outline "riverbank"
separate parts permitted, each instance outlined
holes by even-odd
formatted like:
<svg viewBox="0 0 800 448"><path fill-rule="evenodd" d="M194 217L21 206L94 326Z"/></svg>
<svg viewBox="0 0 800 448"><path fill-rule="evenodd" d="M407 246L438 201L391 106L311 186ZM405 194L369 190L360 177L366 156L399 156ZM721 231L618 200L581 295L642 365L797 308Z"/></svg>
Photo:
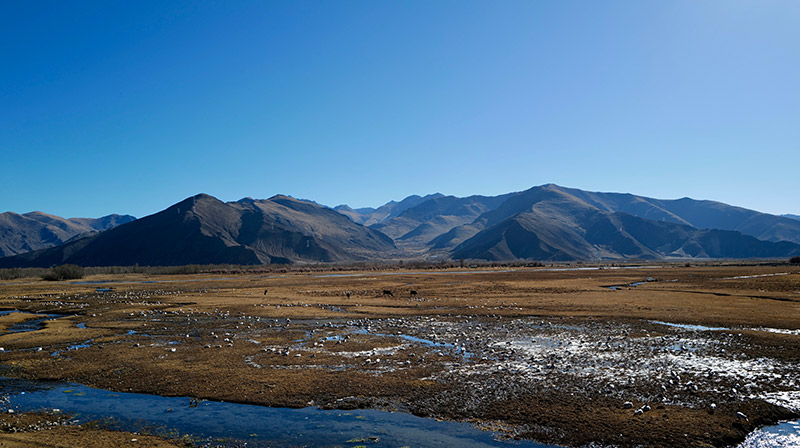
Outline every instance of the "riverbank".
<svg viewBox="0 0 800 448"><path fill-rule="evenodd" d="M77 425L71 424L67 416L56 414L46 414L32 412L20 414L0 414L0 446L7 448L26 448L35 447L70 448L76 447L93 448L122 447L151 448L184 448L192 446L187 444L177 444L158 437L127 432L104 429L95 425Z"/></svg>

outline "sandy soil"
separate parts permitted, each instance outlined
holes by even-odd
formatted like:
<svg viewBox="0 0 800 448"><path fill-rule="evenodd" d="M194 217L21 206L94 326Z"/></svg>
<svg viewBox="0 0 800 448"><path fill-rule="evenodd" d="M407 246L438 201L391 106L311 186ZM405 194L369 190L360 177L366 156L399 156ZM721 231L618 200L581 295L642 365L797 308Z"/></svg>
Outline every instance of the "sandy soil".
<svg viewBox="0 0 800 448"><path fill-rule="evenodd" d="M114 282L102 285L22 280L0 284L0 309L25 311L0 316L0 363L6 366L6 376L71 381L112 390L194 397L274 406L340 408L367 407L405 411L418 415L468 421L518 437L575 446L593 442L623 446L725 446L739 442L756 427L799 415L800 405L800 269L796 266L662 266L633 269L562 270L527 268L506 270L347 272L225 276L98 276L84 280ZM16 321L35 318L34 313L63 313L39 331L2 334ZM96 292L96 286L113 287L112 291Z"/></svg>

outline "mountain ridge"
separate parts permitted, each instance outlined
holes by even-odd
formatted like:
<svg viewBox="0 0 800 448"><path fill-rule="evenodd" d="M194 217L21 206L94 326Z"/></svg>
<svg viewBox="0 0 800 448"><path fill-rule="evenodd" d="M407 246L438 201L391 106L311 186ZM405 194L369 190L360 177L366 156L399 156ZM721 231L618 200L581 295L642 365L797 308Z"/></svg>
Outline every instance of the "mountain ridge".
<svg viewBox="0 0 800 448"><path fill-rule="evenodd" d="M486 211L494 209L514 193L496 196L484 196L476 195L460 198L453 196L438 196L423 201L380 223L370 225L371 228L381 231L394 239L399 246L405 249L418 252L431 240L455 227L469 223Z"/></svg>
<svg viewBox="0 0 800 448"><path fill-rule="evenodd" d="M66 262L85 265L267 264L282 263L345 262L415 258L507 260L603 260L693 258L777 258L800 255L800 221L737 207L714 201L685 198L670 200L649 198L628 193L601 193L547 184L497 196L474 195L462 198L437 193L423 196L415 195L374 208L353 209L343 204L333 208L279 193L267 199L244 198L226 203L205 193L189 197L155 214L117 226L85 238L74 236L59 246L0 259L0 267L23 266L47 266ZM63 219L40 213L31 215L42 221L54 220L63 225ZM97 225L113 226L116 220L99 218Z"/></svg>
<svg viewBox="0 0 800 448"><path fill-rule="evenodd" d="M353 221L363 225L368 226L381 223L400 214L404 211L421 203L428 200L443 196L441 193L435 193L424 196L412 195L407 197L398 202L393 200L383 205L376 208L367 207L365 208L354 209L344 204L333 207L333 209L347 216Z"/></svg>
<svg viewBox="0 0 800 448"><path fill-rule="evenodd" d="M731 258L776 257L798 254L800 246L793 241L764 241L734 228L755 218L762 221L772 216L711 201L680 199L661 206L665 201L618 193L596 193L546 184L516 194L495 209L485 213L469 224L453 229L431 241L434 249L450 249L451 257L497 260L530 259L563 260L686 257ZM715 208L708 219L719 219L720 212L734 211L737 218L724 229L703 229L689 223L697 221L697 204L713 203ZM800 237L800 226L792 224L786 226L785 218L772 217L781 227L781 234L789 234L795 241ZM688 202L690 219L684 219L675 203L684 204ZM657 241L641 229L656 235L671 235L672 241ZM745 227L760 235L779 235L765 230ZM627 211L646 216L637 216Z"/></svg>
<svg viewBox="0 0 800 448"><path fill-rule="evenodd" d="M57 264L69 263L87 266L133 265L238 264L244 265L307 262L361 261L375 257L377 252L390 253L396 249L392 240L383 234L352 222L344 216L326 207L280 195L264 200L245 199L226 203L206 194L198 194L175 204L162 211L93 236L52 248L0 259L0 267L45 267Z"/></svg>
<svg viewBox="0 0 800 448"><path fill-rule="evenodd" d="M100 232L137 219L129 215L110 214L99 218L64 218L38 211L21 214L10 212L0 213L0 257L14 255L59 245L78 237L87 236L93 233Z"/></svg>

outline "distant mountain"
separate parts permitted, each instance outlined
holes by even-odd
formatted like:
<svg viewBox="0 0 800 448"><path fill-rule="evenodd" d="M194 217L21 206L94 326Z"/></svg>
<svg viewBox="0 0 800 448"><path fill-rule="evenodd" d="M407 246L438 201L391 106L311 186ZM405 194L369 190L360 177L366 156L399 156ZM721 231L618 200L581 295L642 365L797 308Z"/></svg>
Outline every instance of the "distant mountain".
<svg viewBox="0 0 800 448"><path fill-rule="evenodd" d="M405 210L398 215L376 224L369 226L384 233L393 238L400 247L410 250L422 249L434 238L456 227L473 222L480 215L494 209L500 205L513 194L508 194L493 197L481 196L472 196L464 198L460 198L453 196L435 196Z"/></svg>
<svg viewBox="0 0 800 448"><path fill-rule="evenodd" d="M67 219L37 211L24 214L9 212L0 214L0 257L4 257L56 246L77 237L82 237L118 226L136 220L134 216L113 214L99 218L73 218Z"/></svg>
<svg viewBox="0 0 800 448"><path fill-rule="evenodd" d="M591 192L549 184L499 196L473 196L462 198L441 195L410 196L399 202L392 201L378 208L353 209L345 205L331 209L309 201L280 195L264 200L246 199L225 203L207 195L196 195L153 215L119 225L132 217L111 216L95 220L81 219L66 220L39 213L21 215L10 213L0 215L0 249L14 257L0 258L0 267L45 266L66 263L93 265L265 264L269 263L344 262L433 256L456 259L513 260L610 260L680 258L781 258L800 255L800 220L766 214L717 202L691 199L662 200L628 194ZM84 239L86 228L95 233ZM20 250L40 250L19 254Z"/></svg>
<svg viewBox="0 0 800 448"><path fill-rule="evenodd" d="M433 249L452 248L451 256L456 259L470 258L496 260L530 259L543 260L616 259L654 259L666 257L739 258L767 258L800 255L800 245L789 242L768 242L738 232L715 229L706 230L688 224L692 221L706 223L715 219L730 227L733 222L741 222L741 215L746 214L763 225L762 234L770 233L765 224L770 216L709 201L694 201L690 200L662 201L628 195L586 192L550 184L530 189L512 196L495 209L483 214L470 224L455 228L431 241ZM733 215L731 222L723 223L718 215L726 211ZM778 217L774 217L779 225L786 224ZM703 214L703 204L711 210ZM631 211L648 217L635 216Z"/></svg>
<svg viewBox="0 0 800 448"><path fill-rule="evenodd" d="M278 196L265 200L243 199L236 202L225 203L209 195L202 194L187 199L162 211L96 235L52 248L7 258L0 259L0 267L48 266L66 263L90 266L128 265L251 264L353 261L387 257L396 252L395 244L386 235L355 223L331 209L285 196Z"/></svg>
<svg viewBox="0 0 800 448"><path fill-rule="evenodd" d="M700 230L684 225L648 220L622 213L599 212L589 218L579 227L563 227L550 220L543 220L534 213L516 216L480 232L457 247L452 251L452 258L459 259L514 260L527 259L553 261L685 258L780 258L800 255L800 245L788 242L767 242L734 231L712 230Z"/></svg>
<svg viewBox="0 0 800 448"><path fill-rule="evenodd" d="M346 205L340 205L333 208L336 211L347 216L355 222L367 226L375 225L397 216L406 210L430 199L444 196L439 193L434 193L423 197L416 195L409 196L399 202L391 201L377 208L365 208L353 209Z"/></svg>
<svg viewBox="0 0 800 448"><path fill-rule="evenodd" d="M373 208L367 208L353 209L346 204L342 204L332 208L339 213L344 215L353 221L360 224L364 224L366 216L374 212L376 210Z"/></svg>
<svg viewBox="0 0 800 448"><path fill-rule="evenodd" d="M782 214L784 215L779 215L782 217L796 220L800 220L800 215L790 214Z"/></svg>
<svg viewBox="0 0 800 448"><path fill-rule="evenodd" d="M612 212L622 212L648 219L686 224L699 229L710 229L733 230L767 241L788 241L800 244L800 222L789 218L759 212L714 201L685 198L673 200L662 200L627 194L590 192L551 185L601 210Z"/></svg>

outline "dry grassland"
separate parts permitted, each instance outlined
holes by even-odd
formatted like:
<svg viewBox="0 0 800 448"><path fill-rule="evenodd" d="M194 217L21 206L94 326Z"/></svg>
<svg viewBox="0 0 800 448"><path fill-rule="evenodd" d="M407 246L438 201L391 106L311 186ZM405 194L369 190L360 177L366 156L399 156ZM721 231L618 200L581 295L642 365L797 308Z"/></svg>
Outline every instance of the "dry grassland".
<svg viewBox="0 0 800 448"><path fill-rule="evenodd" d="M95 276L78 283L19 280L0 284L0 309L23 311L0 316L0 360L7 376L75 382L118 391L194 397L274 406L339 408L372 407L501 427L513 436L572 446L595 442L625 446L723 446L741 441L755 427L798 415L779 402L800 385L800 269L796 266L664 266L635 269L559 270L537 268L485 271L375 271L247 276ZM35 332L7 333L12 324L36 318L37 312L61 314ZM0 433L0 442L10 443L26 436ZM673 327L665 323L699 325L717 330ZM73 429L69 436L81 438L81 432ZM97 286L114 290L99 293Z"/></svg>

